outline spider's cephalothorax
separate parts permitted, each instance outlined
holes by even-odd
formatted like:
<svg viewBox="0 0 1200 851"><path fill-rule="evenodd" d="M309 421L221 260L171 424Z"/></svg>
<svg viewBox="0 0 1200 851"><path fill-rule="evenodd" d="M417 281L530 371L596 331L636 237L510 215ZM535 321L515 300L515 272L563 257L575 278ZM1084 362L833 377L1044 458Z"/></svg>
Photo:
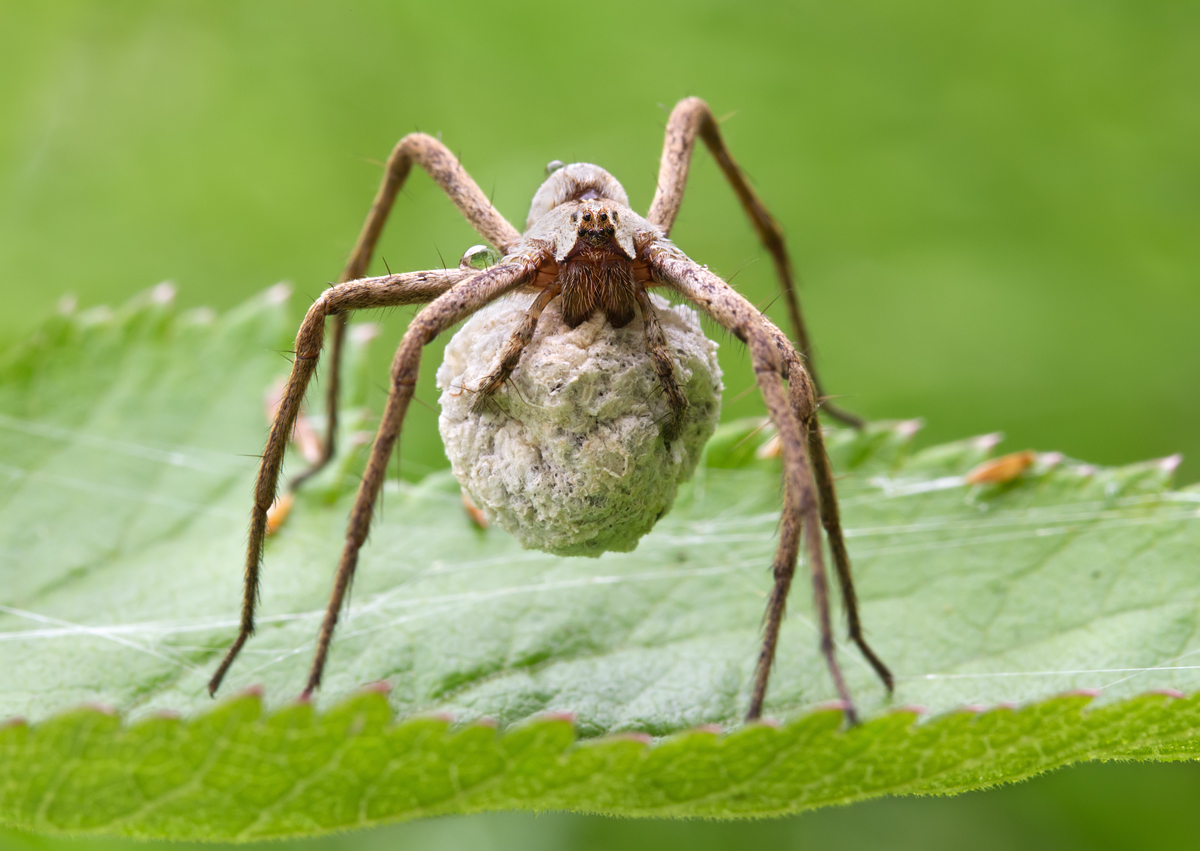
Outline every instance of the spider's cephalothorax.
<svg viewBox="0 0 1200 851"><path fill-rule="evenodd" d="M536 195L530 211L530 224L526 237L549 245L557 271L555 282L561 289L564 322L572 329L590 318L596 310L603 311L614 328L622 328L634 319L640 289L634 267L637 256L635 234L640 227L644 242L653 237L651 225L630 209L625 191L611 175L599 166L579 162L558 169L545 182Z"/></svg>
<svg viewBox="0 0 1200 851"><path fill-rule="evenodd" d="M622 328L634 319L640 286L633 269L633 249L620 218L622 208L613 201L584 201L574 204L570 216L571 224L578 225L575 243L559 265L558 282L561 288L564 320L569 327L576 327L598 310L603 311L614 328ZM616 238L619 225L628 247Z"/></svg>
<svg viewBox="0 0 1200 851"><path fill-rule="evenodd" d="M634 272L634 260L617 241L616 235L620 212L616 204L586 200L571 210L571 224L579 223L576 242L558 267L558 283L563 291L563 320L571 329L590 318L595 311L604 311L613 328L623 328L635 319L638 291L641 287Z"/></svg>
<svg viewBox="0 0 1200 851"><path fill-rule="evenodd" d="M390 393L352 511L345 544L305 692L308 696L320 683L333 633L371 523L373 509L417 381L422 349L439 334L510 292L534 293L533 300L497 358L496 365L474 391L480 400L495 393L516 367L548 304L559 298L564 325L575 328L602 311L608 324L618 329L642 316L645 349L673 413L661 427L664 445L678 437L687 403L676 383L674 361L646 287L665 287L692 303L747 345L757 384L777 432L783 469L783 507L761 649L748 684L748 720L760 717L785 607L803 536L825 663L852 722L855 711L834 652L821 528L826 530L853 640L890 690L893 678L863 637L830 465L816 415L820 386L804 362L811 357L782 235L725 146L713 114L702 100L688 97L674 108L668 124L655 196L645 219L633 212L622 186L601 168L583 163L557 168L536 192L523 236L504 218L441 141L420 133L402 138L389 159L386 174L340 283L327 289L309 310L297 336L293 368L263 453L254 494L240 631L208 686L214 693L253 630L262 550L285 451L324 343L327 318L333 317L328 375L329 432L321 461L292 481L293 488L330 460L336 423L339 359L348 311L428 302L410 323L393 361ZM773 260L799 347L724 280L680 251L667 238L679 210L697 138L710 149ZM428 172L482 236L506 255L500 262L482 271L467 261L455 268L364 278L387 215L414 162ZM825 411L855 425L862 422L826 404Z"/></svg>

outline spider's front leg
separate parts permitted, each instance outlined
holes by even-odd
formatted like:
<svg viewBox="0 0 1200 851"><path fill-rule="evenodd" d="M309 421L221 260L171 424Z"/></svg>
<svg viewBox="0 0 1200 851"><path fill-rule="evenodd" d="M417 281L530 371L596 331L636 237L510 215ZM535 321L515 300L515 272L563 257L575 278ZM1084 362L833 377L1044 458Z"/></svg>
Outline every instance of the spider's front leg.
<svg viewBox="0 0 1200 851"><path fill-rule="evenodd" d="M780 438L784 471L784 501L780 538L773 565L774 583L765 614L763 642L756 668L747 721L760 717L803 532L806 544L823 657L852 724L858 719L835 654L820 530L823 520L845 565L839 564L839 576L851 592L844 596L848 607L856 605L849 568L836 512L822 512L820 498L835 506L836 497L815 418L815 406L808 380L799 359L784 338L748 301L717 276L692 261L667 241L653 242L645 250L653 280L671 285L748 345L751 354L758 384ZM891 689L890 673L866 647L869 658ZM819 464L824 482L819 496L812 466ZM793 396L790 401L781 382L787 377ZM821 456L810 465L810 454L820 448ZM858 624L856 608L852 623Z"/></svg>
<svg viewBox="0 0 1200 851"><path fill-rule="evenodd" d="M424 169L443 190L477 232L494 246L507 254L520 242L520 234L499 212L446 146L437 139L422 133L413 133L402 138L389 156L382 181L356 243L339 279L339 284L361 279L366 273L378 241L396 198L414 163ZM340 389L340 363L346 323L345 313L335 316L330 336L327 375L327 426L321 454L317 461L290 480L289 489L294 491L328 464L334 454Z"/></svg>
<svg viewBox="0 0 1200 851"><path fill-rule="evenodd" d="M744 173L732 156L721 135L717 121L707 104L701 98L691 97L679 102L671 113L666 130L656 192L646 219L669 235L681 206L697 137L702 139L724 174L763 245L771 255L799 348L819 397L823 395L813 362L812 346L801 311L793 269L781 229L751 187ZM832 417L857 428L865 425L860 418L826 402L821 408Z"/></svg>
<svg viewBox="0 0 1200 851"><path fill-rule="evenodd" d="M515 369L524 350L532 340L538 322L542 313L551 300L559 294L561 289L557 283L552 283L543 288L526 312L524 318L509 339L501 353L496 367L480 381L474 391L476 395L471 407L473 412L478 413L486 406L489 400L509 378ZM464 490L464 500L468 500ZM472 512L472 519L477 516Z"/></svg>
<svg viewBox="0 0 1200 851"><path fill-rule="evenodd" d="M461 268L426 271L364 279L336 285L326 290L309 309L296 337L293 367L275 416L261 460L256 481L245 567L244 591L239 632L209 683L209 694L214 694L246 641L254 631L254 616L258 593L259 571L267 528L268 512L275 500L284 456L305 392L314 373L323 344L327 317L342 315L352 310L429 302L445 294L457 285L483 276L478 270Z"/></svg>
<svg viewBox="0 0 1200 851"><path fill-rule="evenodd" d="M510 258L444 293L417 314L404 335L393 360L390 391L371 452L351 511L344 548L319 636L313 662L303 696L309 696L319 686L330 643L345 595L356 569L358 553L368 534L374 506L384 479L388 460L397 442L404 417L415 390L423 347L441 333L490 302L535 280L540 267L552 258L544 253L530 252Z"/></svg>

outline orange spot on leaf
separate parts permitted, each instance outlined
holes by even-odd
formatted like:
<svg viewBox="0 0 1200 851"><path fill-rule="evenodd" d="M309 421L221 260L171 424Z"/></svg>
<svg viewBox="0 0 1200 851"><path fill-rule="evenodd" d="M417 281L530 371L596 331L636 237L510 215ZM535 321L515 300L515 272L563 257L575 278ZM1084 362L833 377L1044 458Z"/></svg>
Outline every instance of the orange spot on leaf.
<svg viewBox="0 0 1200 851"><path fill-rule="evenodd" d="M1006 455L983 463L974 468L966 475L965 479L968 484L992 484L1008 482L1014 480L1033 464L1036 458L1036 452L1027 450Z"/></svg>
<svg viewBox="0 0 1200 851"><path fill-rule="evenodd" d="M273 535L282 527L290 513L294 502L294 494L287 492L277 497L267 513L266 532L267 537Z"/></svg>

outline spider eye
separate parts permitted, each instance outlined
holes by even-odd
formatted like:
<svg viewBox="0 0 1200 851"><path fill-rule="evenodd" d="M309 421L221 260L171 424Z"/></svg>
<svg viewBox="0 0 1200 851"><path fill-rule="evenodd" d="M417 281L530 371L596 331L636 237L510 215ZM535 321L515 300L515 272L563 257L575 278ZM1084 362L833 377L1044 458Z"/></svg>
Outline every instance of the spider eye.
<svg viewBox="0 0 1200 851"><path fill-rule="evenodd" d="M577 213L572 213L570 218L572 223L574 223L578 222L579 217Z"/></svg>
<svg viewBox="0 0 1200 851"><path fill-rule="evenodd" d="M583 221L588 222L592 221L592 214L589 212L583 214Z"/></svg>
<svg viewBox="0 0 1200 851"><path fill-rule="evenodd" d="M613 221L616 222L618 221L618 215L617 211L614 210L611 215Z"/></svg>
<svg viewBox="0 0 1200 851"><path fill-rule="evenodd" d="M599 213L599 222L607 222L609 216L604 212Z"/></svg>

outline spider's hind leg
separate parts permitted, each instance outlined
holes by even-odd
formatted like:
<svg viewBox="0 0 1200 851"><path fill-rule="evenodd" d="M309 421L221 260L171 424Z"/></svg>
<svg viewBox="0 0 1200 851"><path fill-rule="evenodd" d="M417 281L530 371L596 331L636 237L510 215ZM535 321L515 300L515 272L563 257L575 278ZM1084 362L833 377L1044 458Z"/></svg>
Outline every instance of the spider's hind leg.
<svg viewBox="0 0 1200 851"><path fill-rule="evenodd" d="M847 618L849 635L890 693L894 692L894 678L887 666L867 643L862 627L857 596L853 581L849 556L842 527L833 474L820 427L816 417L817 403L811 377L804 369L799 357L785 337L776 327L770 326L780 351L788 363L788 384L791 406L805 433L813 480L817 490L821 523L826 533Z"/></svg>
<svg viewBox="0 0 1200 851"><path fill-rule="evenodd" d="M757 382L779 436L784 478L784 503L777 550L773 566L774 582L764 618L763 639L755 670L746 721L760 718L802 538L806 548L822 657L851 724L858 718L835 652L820 527L826 528L856 643L888 687L892 688L891 674L863 639L845 546L836 509L836 494L817 420L814 389L799 356L785 336L727 283L664 240L645 249L653 278L671 286L749 346ZM789 384L786 393L781 382Z"/></svg>

